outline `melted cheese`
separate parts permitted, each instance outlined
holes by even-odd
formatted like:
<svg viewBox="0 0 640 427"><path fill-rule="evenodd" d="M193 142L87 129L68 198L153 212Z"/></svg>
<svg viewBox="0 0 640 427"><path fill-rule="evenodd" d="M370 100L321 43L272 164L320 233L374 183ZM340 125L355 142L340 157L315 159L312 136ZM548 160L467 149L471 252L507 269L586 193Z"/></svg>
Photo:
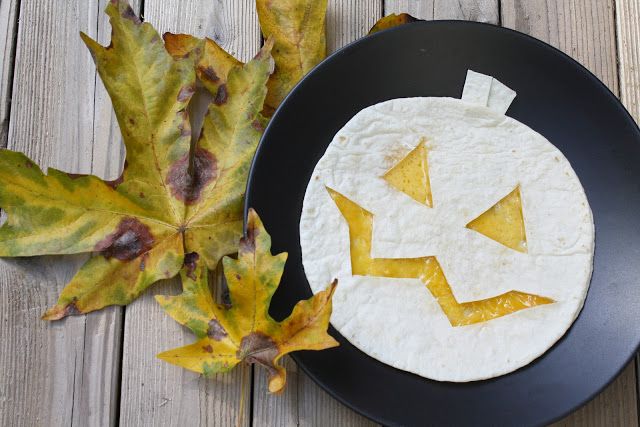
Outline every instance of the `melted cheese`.
<svg viewBox="0 0 640 427"><path fill-rule="evenodd" d="M393 278L416 278L421 280L439 304L452 326L462 326L494 319L524 309L539 305L553 303L551 299L521 292L511 291L492 298L464 303L458 303L436 258L432 256L427 257L398 259L372 258L371 253L373 222L373 215L341 194L327 187L327 189L347 223L349 230L351 266L353 275L388 277ZM517 233L508 226L504 226L509 235Z"/></svg>

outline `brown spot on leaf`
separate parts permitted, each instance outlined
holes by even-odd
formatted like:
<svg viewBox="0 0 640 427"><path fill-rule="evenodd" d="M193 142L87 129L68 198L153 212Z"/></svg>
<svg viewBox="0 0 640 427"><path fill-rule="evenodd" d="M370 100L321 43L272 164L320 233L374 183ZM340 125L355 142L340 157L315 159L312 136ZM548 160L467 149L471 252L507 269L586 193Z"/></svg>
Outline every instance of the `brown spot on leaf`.
<svg viewBox="0 0 640 427"><path fill-rule="evenodd" d="M195 203L200 199L201 193L205 186L217 177L217 162L212 153L202 148L196 149L193 161L193 174L189 174L189 159L188 154L174 163L169 172L166 180L171 188L172 196L188 205Z"/></svg>
<svg viewBox="0 0 640 427"><path fill-rule="evenodd" d="M228 98L228 94L226 84L223 84L218 87L218 89L214 99L214 103L219 106L222 105L227 102Z"/></svg>
<svg viewBox="0 0 640 427"><path fill-rule="evenodd" d="M135 218L128 217L121 220L117 227L115 232L107 236L101 241L96 244L95 251L101 252L106 259L115 258L121 261L130 261L149 251L153 247L154 239L148 227Z"/></svg>
<svg viewBox="0 0 640 427"><path fill-rule="evenodd" d="M29 169L31 169L33 167L33 163L32 162L27 160L25 163L25 167Z"/></svg>
<svg viewBox="0 0 640 427"><path fill-rule="evenodd" d="M207 346L203 346L202 348L205 352L209 353L213 353L213 349L211 345L205 345Z"/></svg>
<svg viewBox="0 0 640 427"><path fill-rule="evenodd" d="M249 221L246 232L246 235L242 237L240 241L239 248L240 252L247 253L254 252L256 247L255 243L256 237L258 233L258 229L253 221Z"/></svg>
<svg viewBox="0 0 640 427"><path fill-rule="evenodd" d="M62 317L71 316L75 316L83 314L77 307L76 303L78 298L74 298L73 301L66 306Z"/></svg>
<svg viewBox="0 0 640 427"><path fill-rule="evenodd" d="M220 341L227 337L227 333L217 319L213 319L209 321L208 326L207 335L208 337L217 341Z"/></svg>
<svg viewBox="0 0 640 427"><path fill-rule="evenodd" d="M184 119L178 126L179 131L180 129L180 134L182 137L191 136L191 128L189 123L188 118Z"/></svg>
<svg viewBox="0 0 640 427"><path fill-rule="evenodd" d="M123 171L122 173L117 179L103 182L110 187L115 190L118 186L124 182L124 172L128 167L128 163L125 159Z"/></svg>
<svg viewBox="0 0 640 427"><path fill-rule="evenodd" d="M210 66L206 66L208 67L199 67L199 70L204 78L205 78L209 81L214 83L219 81L220 79L213 68Z"/></svg>
<svg viewBox="0 0 640 427"><path fill-rule="evenodd" d="M70 173L66 173L66 174L69 178L73 180L85 177L88 175L86 174L82 174Z"/></svg>
<svg viewBox="0 0 640 427"><path fill-rule="evenodd" d="M186 85L188 86L183 86L180 90L178 94L177 99L179 102L183 102L187 101L191 98L195 91L195 87L192 85Z"/></svg>
<svg viewBox="0 0 640 427"><path fill-rule="evenodd" d="M144 192L140 192L139 195L140 198L145 198L145 196Z"/></svg>
<svg viewBox="0 0 640 427"><path fill-rule="evenodd" d="M261 133L264 132L265 128L264 129L263 123L256 119L252 121L251 126L257 131Z"/></svg>
<svg viewBox="0 0 640 427"><path fill-rule="evenodd" d="M140 24L141 22L140 20L133 10L129 5L127 5L122 13L122 17L126 19L128 19L132 21L136 24Z"/></svg>
<svg viewBox="0 0 640 427"><path fill-rule="evenodd" d="M195 272L197 267L197 263L199 259L199 254L195 252L190 252L192 253L187 253L184 257L184 266L186 270L186 276L195 281L196 277Z"/></svg>
<svg viewBox="0 0 640 427"><path fill-rule="evenodd" d="M112 188L115 189L122 183L124 182L124 174L121 174L117 179L109 181L105 181L106 184Z"/></svg>
<svg viewBox="0 0 640 427"><path fill-rule="evenodd" d="M142 258L140 264L140 271L145 271L146 265L147 260L149 256L148 252L142 255Z"/></svg>
<svg viewBox="0 0 640 427"><path fill-rule="evenodd" d="M133 118L129 118L128 120L131 125L134 126L135 126L136 122Z"/></svg>
<svg viewBox="0 0 640 427"><path fill-rule="evenodd" d="M277 373L275 366L273 361L278 354L278 348L276 343L268 336L260 332L253 332L241 339L240 347L237 352L236 356L247 363L257 363L267 368L271 374Z"/></svg>

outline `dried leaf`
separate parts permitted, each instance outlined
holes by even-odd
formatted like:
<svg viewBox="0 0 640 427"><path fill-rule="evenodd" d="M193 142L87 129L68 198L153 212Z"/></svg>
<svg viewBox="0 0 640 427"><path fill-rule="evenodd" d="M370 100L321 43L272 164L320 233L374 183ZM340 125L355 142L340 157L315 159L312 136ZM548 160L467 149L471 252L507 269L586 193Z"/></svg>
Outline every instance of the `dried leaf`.
<svg viewBox="0 0 640 427"><path fill-rule="evenodd" d="M242 204L249 165L261 134L262 118L260 114L267 89L266 83L273 66L268 43L257 57L243 67L231 67L225 84L224 97L211 104L200 142L190 149L191 130L186 109L195 88L194 56L201 54L197 46L188 57L176 59L169 55L156 31L148 23L141 23L125 1L112 0L107 8L113 30L111 46L104 48L83 34L83 39L91 51L102 79L111 97L127 151L127 159L122 177L114 182L105 182L94 176L77 176L50 169L46 175L23 154L0 149L0 206L8 213L8 220L0 230L0 256L22 256L95 252L61 293L58 303L42 316L50 321L70 315L84 313L114 304L127 304L155 281L175 276L182 267L185 253L198 252L206 266L213 269L223 255L235 252L242 229Z"/></svg>
<svg viewBox="0 0 640 427"><path fill-rule="evenodd" d="M300 79L326 57L325 18L328 0L256 0L258 15L262 31L265 38L273 37L275 42L273 52L276 68L268 83L269 90L266 101L265 114L270 116Z"/></svg>
<svg viewBox="0 0 640 427"><path fill-rule="evenodd" d="M376 22L376 24L370 29L369 34L373 34L377 32L412 22L418 21L420 20L406 13L402 13L400 14L391 14L382 18Z"/></svg>
<svg viewBox="0 0 640 427"><path fill-rule="evenodd" d="M188 255L187 269L182 272L183 294L176 296L156 296L157 301L176 321L190 328L199 339L193 344L158 354L159 358L168 362L205 375L228 371L242 361L259 364L267 368L270 374L269 387L270 392L281 392L285 386L286 376L284 368L277 363L284 354L299 350L321 350L339 345L327 332L331 308L331 301L336 285L335 281L325 290L308 299L297 303L289 317L280 322L275 321L268 313L272 297L278 286L287 257L286 253L273 256L270 251L271 240L255 211L250 209L246 235L241 239L238 259L223 258L224 270L229 287L231 306L227 307L216 304L208 284L206 268L201 265L197 255Z"/></svg>
<svg viewBox="0 0 640 427"><path fill-rule="evenodd" d="M228 73L234 68L242 66L244 64L238 60L223 49L212 40L208 38L201 39L185 34L179 34L165 33L163 37L165 41L166 49L173 57L177 59L193 55L193 51L198 49L202 44L204 47L196 59L196 72L198 77L211 94L216 95L220 86L226 83Z"/></svg>

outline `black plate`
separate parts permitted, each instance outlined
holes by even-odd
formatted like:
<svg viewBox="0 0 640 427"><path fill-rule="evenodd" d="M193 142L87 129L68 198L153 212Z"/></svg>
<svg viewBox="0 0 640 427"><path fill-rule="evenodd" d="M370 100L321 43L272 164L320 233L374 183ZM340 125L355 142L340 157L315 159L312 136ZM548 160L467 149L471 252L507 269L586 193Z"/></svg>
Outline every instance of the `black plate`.
<svg viewBox="0 0 640 427"><path fill-rule="evenodd" d="M456 21L434 21L409 24L362 39L333 54L306 77L280 107L266 131L253 164L247 192L247 205L256 209L273 237L273 251L288 251L290 256L271 312L278 318L286 316L296 301L312 295L302 268L298 229L303 198L310 175L335 133L359 110L381 101L406 96L460 96L467 68L495 77L519 93L507 114L544 135L566 155L581 180L594 213L596 228L596 251L593 278L584 309L566 336L542 357L518 371L491 380L462 384L431 381L385 365L358 350L332 329L342 346L322 352L301 352L293 356L300 367L335 398L368 417L386 425L538 425L560 418L588 401L611 382L637 351L640 335L640 131L620 102L598 79L571 58L540 41L514 31L489 25Z"/></svg>

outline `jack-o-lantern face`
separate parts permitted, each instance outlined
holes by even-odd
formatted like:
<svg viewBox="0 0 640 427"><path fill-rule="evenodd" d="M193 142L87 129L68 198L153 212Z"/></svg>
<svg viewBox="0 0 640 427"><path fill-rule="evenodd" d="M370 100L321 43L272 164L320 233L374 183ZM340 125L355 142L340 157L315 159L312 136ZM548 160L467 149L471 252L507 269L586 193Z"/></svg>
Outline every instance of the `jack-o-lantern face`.
<svg viewBox="0 0 640 427"><path fill-rule="evenodd" d="M467 381L501 375L523 366L547 350L568 329L583 304L591 274L594 234L592 217L583 189L565 157L548 141L524 125L486 107L450 98L412 98L388 101L362 110L338 133L316 167L306 193L300 225L303 265L314 293L336 276L340 283L334 298L333 325L355 345L383 362L436 380Z"/></svg>

